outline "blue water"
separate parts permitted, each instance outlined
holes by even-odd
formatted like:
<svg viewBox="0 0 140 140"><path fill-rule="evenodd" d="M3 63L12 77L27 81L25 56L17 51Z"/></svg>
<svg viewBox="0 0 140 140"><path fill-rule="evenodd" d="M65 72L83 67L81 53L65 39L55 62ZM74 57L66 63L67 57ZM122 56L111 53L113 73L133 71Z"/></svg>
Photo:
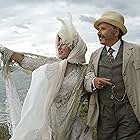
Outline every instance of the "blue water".
<svg viewBox="0 0 140 140"><path fill-rule="evenodd" d="M31 75L27 74L20 70L17 70L12 73L14 77L16 86L17 87L17 91L18 91L21 102L23 102L25 98L27 91L28 91L31 79ZM3 81L0 73L0 122L4 122L7 118L7 115L5 110L6 108L6 103L5 105L6 100L5 87L4 81Z"/></svg>

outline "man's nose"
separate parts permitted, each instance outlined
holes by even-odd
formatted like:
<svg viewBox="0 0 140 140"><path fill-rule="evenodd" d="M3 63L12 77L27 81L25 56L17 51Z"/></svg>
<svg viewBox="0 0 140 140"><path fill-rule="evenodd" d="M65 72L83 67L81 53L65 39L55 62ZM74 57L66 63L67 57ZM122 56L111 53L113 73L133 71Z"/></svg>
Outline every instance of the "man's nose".
<svg viewBox="0 0 140 140"><path fill-rule="evenodd" d="M101 30L98 30L97 34L100 35L101 35Z"/></svg>

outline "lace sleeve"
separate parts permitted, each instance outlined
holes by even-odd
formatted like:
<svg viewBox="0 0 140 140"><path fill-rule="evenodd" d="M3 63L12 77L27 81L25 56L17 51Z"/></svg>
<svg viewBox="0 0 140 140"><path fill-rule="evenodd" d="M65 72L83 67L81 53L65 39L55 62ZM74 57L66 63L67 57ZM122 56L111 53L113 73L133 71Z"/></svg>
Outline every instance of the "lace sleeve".
<svg viewBox="0 0 140 140"><path fill-rule="evenodd" d="M39 67L40 66L48 63L49 64L57 61L59 60L55 57L50 57L38 56L34 56L30 57L32 56L26 56L25 54L25 56L21 63L20 64L20 65L23 69L32 71Z"/></svg>

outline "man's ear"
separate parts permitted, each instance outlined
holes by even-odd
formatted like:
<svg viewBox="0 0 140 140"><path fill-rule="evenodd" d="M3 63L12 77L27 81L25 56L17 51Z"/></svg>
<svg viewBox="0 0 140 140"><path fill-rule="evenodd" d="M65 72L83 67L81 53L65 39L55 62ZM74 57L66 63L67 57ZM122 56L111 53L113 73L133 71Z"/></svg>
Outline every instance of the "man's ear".
<svg viewBox="0 0 140 140"><path fill-rule="evenodd" d="M114 31L116 37L118 37L120 34L120 29L119 28L115 28Z"/></svg>

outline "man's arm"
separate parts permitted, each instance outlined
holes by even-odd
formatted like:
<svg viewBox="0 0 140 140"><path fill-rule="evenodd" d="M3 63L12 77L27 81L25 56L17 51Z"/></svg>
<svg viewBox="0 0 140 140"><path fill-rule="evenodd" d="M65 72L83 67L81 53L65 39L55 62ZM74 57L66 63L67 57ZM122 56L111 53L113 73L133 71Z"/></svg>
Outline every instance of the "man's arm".
<svg viewBox="0 0 140 140"><path fill-rule="evenodd" d="M96 77L95 72L94 66L93 63L93 54L92 54L89 62L85 78L84 84L85 88L88 92L92 92L96 91L97 88L97 90L102 89L106 86L108 85L112 85L111 81L112 80L104 77Z"/></svg>
<svg viewBox="0 0 140 140"><path fill-rule="evenodd" d="M94 85L93 87L92 81L95 77L95 72L93 62L93 58L92 60L93 57L93 53L90 58L90 59L86 73L84 83L85 89L89 92L93 92L93 89L95 89Z"/></svg>

